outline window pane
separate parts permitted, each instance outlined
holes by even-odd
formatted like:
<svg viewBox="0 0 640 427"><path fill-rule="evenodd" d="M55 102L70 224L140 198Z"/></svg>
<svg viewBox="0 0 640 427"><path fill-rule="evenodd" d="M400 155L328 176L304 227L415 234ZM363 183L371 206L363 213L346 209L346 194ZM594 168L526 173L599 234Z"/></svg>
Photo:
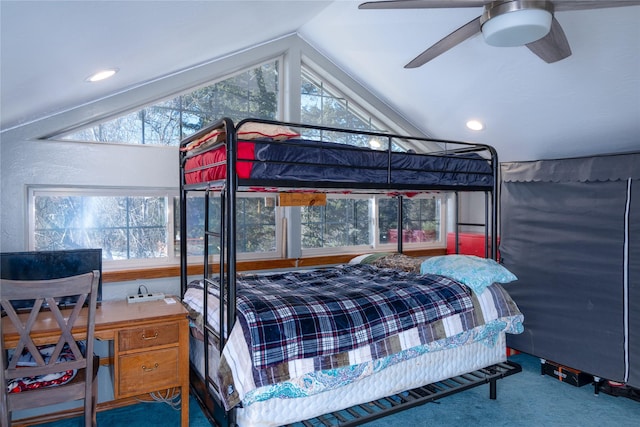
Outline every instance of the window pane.
<svg viewBox="0 0 640 427"><path fill-rule="evenodd" d="M404 243L412 243L431 242L440 240L440 206L441 200L438 198L423 198L413 199L403 198L403 230L402 235ZM397 243L398 239L397 209L398 203L398 199L380 199L378 203L379 221L379 239L380 243Z"/></svg>
<svg viewBox="0 0 640 427"><path fill-rule="evenodd" d="M301 208L302 242L302 249L325 248L347 246L370 245L370 228L369 207L370 201L365 199L328 199L326 206L310 206Z"/></svg>
<svg viewBox="0 0 640 427"><path fill-rule="evenodd" d="M301 90L301 118L303 123L314 124L356 130L378 130L371 122L371 117L364 113L346 98L335 90L331 90L325 82L303 71ZM317 130L302 129L303 135L308 138L327 140L360 146L369 147L369 137L358 135L342 133L335 133Z"/></svg>
<svg viewBox="0 0 640 427"><path fill-rule="evenodd" d="M266 197L238 197L236 203L236 244L238 253L256 253L275 252L277 247L276 240L277 233L276 222L275 196ZM201 194L191 193L187 199L187 211L188 215L187 222L187 250L189 256L204 255L204 247L205 197ZM210 237L209 255L220 255L220 240L219 236L221 216L219 195L210 195L209 200L209 230L213 233L219 233ZM179 228L179 202L177 198L175 202L176 220L176 228ZM179 244L176 242L176 256L179 256Z"/></svg>
<svg viewBox="0 0 640 427"><path fill-rule="evenodd" d="M195 193L190 193L186 200L187 206L187 230L186 234L187 244L187 256L202 255L204 246L204 197ZM175 232L174 247L174 253L175 257L180 257L180 240L181 236L180 229L180 197L174 197L174 228Z"/></svg>
<svg viewBox="0 0 640 427"><path fill-rule="evenodd" d="M237 213L237 248L239 252L251 253L260 252L272 252L276 250L276 230L275 207L275 199L271 197L259 198L243 198L238 200L236 205Z"/></svg>
<svg viewBox="0 0 640 427"><path fill-rule="evenodd" d="M38 194L34 196L35 217L34 238L36 250L51 250L85 248L102 248L104 260L114 260L149 258L167 258L166 197L106 196L86 196L44 195Z"/></svg>
<svg viewBox="0 0 640 427"><path fill-rule="evenodd" d="M249 117L268 119L276 119L278 111L279 69L279 61L275 60L211 85L197 89L191 92L151 106L111 121L78 131L62 138L66 140L128 143L133 144L171 145L177 146L182 139L191 135L222 117L229 117L236 121Z"/></svg>
<svg viewBox="0 0 640 427"><path fill-rule="evenodd" d="M303 67L302 73L301 96L301 121L305 123L359 131L386 132L385 127L382 122L376 118L363 108L355 103L325 80L313 74L310 70ZM334 142L381 150L387 150L390 142L393 151L407 151L406 142L381 138L372 138L371 136L314 129L301 129L302 137L309 139Z"/></svg>

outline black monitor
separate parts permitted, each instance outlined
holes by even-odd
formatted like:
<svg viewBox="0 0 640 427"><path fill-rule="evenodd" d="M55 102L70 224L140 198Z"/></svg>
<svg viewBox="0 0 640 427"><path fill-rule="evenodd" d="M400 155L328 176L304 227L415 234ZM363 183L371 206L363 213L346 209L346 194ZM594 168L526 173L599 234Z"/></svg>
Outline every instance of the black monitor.
<svg viewBox="0 0 640 427"><path fill-rule="evenodd" d="M102 249L76 249L73 250L35 251L23 252L10 252L0 253L0 275L1 279L22 280L46 280L83 274L97 270L101 272L97 296L98 301L102 301ZM26 300L13 305L18 308L30 308L33 304L33 300ZM75 304L75 298L59 301L59 306L70 306Z"/></svg>

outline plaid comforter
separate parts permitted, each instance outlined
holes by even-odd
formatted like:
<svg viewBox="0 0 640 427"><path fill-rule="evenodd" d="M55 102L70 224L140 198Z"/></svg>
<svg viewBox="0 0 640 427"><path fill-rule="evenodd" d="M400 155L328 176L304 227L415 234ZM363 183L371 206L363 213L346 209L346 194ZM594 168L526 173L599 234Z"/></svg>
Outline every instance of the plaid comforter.
<svg viewBox="0 0 640 427"><path fill-rule="evenodd" d="M432 343L445 342L461 346L469 340L489 340L499 332L520 333L522 329L522 316L517 306L501 286L495 283L479 296L465 286L444 276L420 275L365 265L343 265L334 269L276 274L239 276L237 283L238 305L257 306L257 314L239 314L218 363L217 379L221 397L227 410L239 403L246 394L257 388L289 381L312 372L366 364ZM183 300L195 320L203 315L202 282L191 282ZM210 289L208 321L218 330L219 307L216 290ZM378 326L371 327L354 323L370 317ZM335 326L345 326L349 332L332 331ZM296 304L303 308L301 315L293 315ZM246 327L250 322L258 325L255 330ZM328 311L335 307L338 314L337 318ZM349 298L355 297L360 303L358 307ZM276 348L280 341L286 348Z"/></svg>
<svg viewBox="0 0 640 427"><path fill-rule="evenodd" d="M410 274L391 269L379 269L366 265L343 265L335 268L310 272L289 272L278 274L242 276L237 282L237 317L247 335L254 366L258 369L293 360L336 354L371 344L421 324L434 322L445 317L473 310L471 293L465 285L443 276Z"/></svg>

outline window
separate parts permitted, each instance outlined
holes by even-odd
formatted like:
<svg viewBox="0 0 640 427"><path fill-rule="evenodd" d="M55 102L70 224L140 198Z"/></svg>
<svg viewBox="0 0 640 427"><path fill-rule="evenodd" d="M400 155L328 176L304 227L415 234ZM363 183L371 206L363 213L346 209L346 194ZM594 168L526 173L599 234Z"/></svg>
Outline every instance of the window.
<svg viewBox="0 0 640 427"><path fill-rule="evenodd" d="M303 123L361 131L367 131L384 133L388 131L388 126L380 119L363 107L354 102L329 82L328 78L323 78L308 67L302 66L301 100L301 119ZM340 132L332 132L321 130L301 129L304 138L348 144L372 149L387 150L389 142L393 151L405 151L416 148L408 141L400 141L396 139L389 141L362 135Z"/></svg>
<svg viewBox="0 0 640 427"><path fill-rule="evenodd" d="M335 248L339 248L341 253L360 252L370 249L384 249L392 251L396 249L399 235L398 226L398 198L385 196L350 196L328 195L326 206L315 206L301 207L301 221L302 255L308 255L330 253L335 253ZM411 248L444 246L444 225L443 221L445 205L442 196L419 195L412 198L402 197L403 207L402 235L404 247Z"/></svg>
<svg viewBox="0 0 640 427"><path fill-rule="evenodd" d="M398 234L398 199L384 196L344 196L329 195L326 206L301 207L301 251L303 255L323 254L341 252L360 252L371 248L393 250L397 248ZM301 99L301 122L326 126L384 133L387 126L364 107L355 103L327 79L305 66L302 70ZM412 198L403 198L403 229L401 233L405 247L443 246L444 218L443 210L445 206L440 197L422 195ZM366 136L344 133L302 129L303 137L342 143L375 149L387 150L389 142L393 151L404 151L415 148L404 141L395 138L390 141L379 141Z"/></svg>
<svg viewBox="0 0 640 427"><path fill-rule="evenodd" d="M248 117L276 119L278 110L279 88L279 60L275 60L245 71L234 76L169 100L161 102L108 122L75 132L62 138L66 140L177 146L182 139L196 132L222 117L229 117L236 121Z"/></svg>
<svg viewBox="0 0 640 427"><path fill-rule="evenodd" d="M30 221L30 247L40 250L82 247L102 247L105 265L122 266L177 264L180 256L179 207L178 187L171 191L149 189L131 190L126 189L116 190L68 188L34 188L29 197L33 217ZM274 59L225 79L101 124L63 136L64 140L172 146L177 146L182 139L198 131L224 115L238 121L249 116L274 120L279 115L280 59ZM238 251L264 258L272 257L276 252L278 238L274 197L249 197L238 200ZM188 238L187 250L191 256L203 254L204 198L189 199ZM212 213L219 209L219 200L212 196ZM211 244L210 253L219 254L219 244Z"/></svg>
<svg viewBox="0 0 640 427"><path fill-rule="evenodd" d="M153 194L148 190L108 189L65 189L33 188L29 190L33 216L30 248L34 250L55 250L81 248L101 248L105 266L137 266L178 263L180 254L179 209L179 198L174 191L158 191ZM241 258L259 257L264 258L279 256L279 231L275 196L248 194L237 199L237 218L238 250ZM187 223L187 248L189 256L201 256L204 252L204 195L196 195L187 199L189 205ZM220 198L213 195L210 199L210 229L215 231L219 224ZM219 255L219 242L211 242L210 254Z"/></svg>
<svg viewBox="0 0 640 427"><path fill-rule="evenodd" d="M343 250L348 250L348 248L367 247L371 246L371 223L372 200L365 198L345 198L335 196L327 198L326 206L310 206L301 208L302 244L302 250L339 247Z"/></svg>
<svg viewBox="0 0 640 427"><path fill-rule="evenodd" d="M402 240L408 247L429 244L438 244L443 245L444 224L442 220L445 216L443 211L445 204L440 196L419 195L413 198L403 198ZM398 198L380 198L378 202L378 241L380 245L389 244L397 245L399 233L398 228Z"/></svg>
<svg viewBox="0 0 640 427"><path fill-rule="evenodd" d="M273 258L281 255L280 246L280 216L276 206L276 196L253 193L238 195L236 202L236 240L238 256L243 259L256 258ZM201 256L204 252L205 198L203 193L193 192L187 196L187 212L189 216L187 220L187 248L188 256ZM219 232L221 220L221 201L218 193L212 193L209 198L209 230L214 233ZM210 240L209 255L220 255L220 242L219 237ZM178 230L180 222L179 213L179 197L174 202L175 207L176 241L181 237ZM180 244L176 243L175 256L179 257Z"/></svg>
<svg viewBox="0 0 640 427"><path fill-rule="evenodd" d="M103 259L107 261L122 262L120 261L141 262L152 259L158 262L167 262L173 242L167 237L171 235L168 225L170 192L152 192L145 190L101 190L32 188L29 192L33 218L30 222L32 229L30 247L34 250L55 250L81 248L102 248Z"/></svg>
<svg viewBox="0 0 640 427"><path fill-rule="evenodd" d="M314 73L308 68L303 68L302 73L301 96L301 119L303 123L355 130L372 131L382 131L382 127L373 123L377 123L370 114L358 106L323 79ZM326 140L359 146L370 147L370 138L352 134L328 132L316 130L302 129L303 136L307 138Z"/></svg>

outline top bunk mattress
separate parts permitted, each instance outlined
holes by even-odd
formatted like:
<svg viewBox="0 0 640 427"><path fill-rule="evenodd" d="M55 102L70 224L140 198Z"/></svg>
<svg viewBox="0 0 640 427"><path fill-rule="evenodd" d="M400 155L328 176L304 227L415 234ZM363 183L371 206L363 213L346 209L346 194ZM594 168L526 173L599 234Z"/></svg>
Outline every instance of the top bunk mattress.
<svg viewBox="0 0 640 427"><path fill-rule="evenodd" d="M272 138L257 133L258 139L250 139L238 132L237 143L229 138L201 144L194 150L183 149L184 184L206 183L224 180L228 174L227 156L231 153L236 156L235 168L238 179L248 181L239 183L252 186L309 188L328 187L378 188L383 190L402 189L408 190L430 189L435 190L462 187L468 190L492 189L494 182L492 161L474 152L425 154L372 149L339 143L299 138ZM234 150L229 150L229 143L234 144Z"/></svg>

